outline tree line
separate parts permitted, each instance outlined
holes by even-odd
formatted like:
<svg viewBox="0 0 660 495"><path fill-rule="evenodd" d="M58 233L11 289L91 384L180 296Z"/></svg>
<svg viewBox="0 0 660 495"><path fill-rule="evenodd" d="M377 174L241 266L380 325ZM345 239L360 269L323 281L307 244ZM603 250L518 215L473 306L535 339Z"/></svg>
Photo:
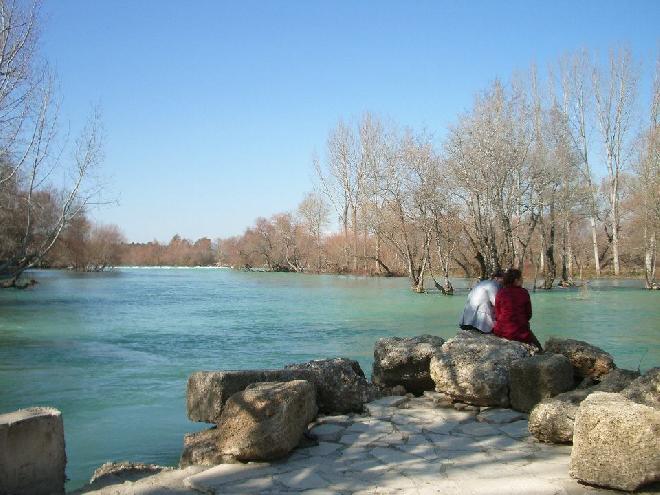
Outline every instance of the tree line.
<svg viewBox="0 0 660 495"><path fill-rule="evenodd" d="M569 285L584 275L643 274L648 288L656 288L656 249L660 215L659 143L660 65L656 60L652 94L640 94L641 64L625 49L612 50L605 62L583 51L561 57L542 77L536 67L505 82L497 80L475 96L472 106L441 132L441 140L430 133L400 126L369 113L354 122L339 122L329 133L323 155L313 160L317 179L314 189L294 211L257 219L242 235L213 242L205 238L193 242L176 236L168 243L128 244L117 227L93 224L87 214L101 199L102 186L97 169L103 158L103 133L99 111L91 111L88 121L74 137L60 130L60 103L52 70L38 55L39 2L0 2L0 287L15 287L24 271L37 266L62 266L80 270L99 270L118 265L195 265L216 264L262 270L407 276L413 289L422 293L429 276L440 290L451 292L450 274L484 278L497 269L513 265L543 280L542 286Z"/></svg>
<svg viewBox="0 0 660 495"><path fill-rule="evenodd" d="M258 219L243 235L219 242L219 262L238 267L317 272L407 275L414 290L422 292L429 275L439 289L451 292L450 273L486 278L492 271L509 266L523 268L548 289L557 284L572 285L577 277L643 273L647 288L657 288L655 280L657 231L660 225L659 130L660 85L658 61L648 109L640 106L639 83L642 65L625 49L612 50L603 64L584 51L562 57L542 79L535 67L505 83L497 80L475 97L471 108L457 117L439 145L431 134L397 126L366 112L357 122L339 123L330 131L323 158L313 160L318 179L316 188L295 211ZM332 209L338 214L340 232L327 232Z"/></svg>

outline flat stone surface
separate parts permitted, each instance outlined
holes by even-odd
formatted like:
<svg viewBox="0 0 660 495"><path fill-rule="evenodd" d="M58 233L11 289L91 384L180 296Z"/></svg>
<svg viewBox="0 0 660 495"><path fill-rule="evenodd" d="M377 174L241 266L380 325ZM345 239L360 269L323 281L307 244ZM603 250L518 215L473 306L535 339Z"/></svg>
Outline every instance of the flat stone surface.
<svg viewBox="0 0 660 495"><path fill-rule="evenodd" d="M497 435L500 431L498 429L486 423L469 423L459 427L458 431L464 434L476 437Z"/></svg>
<svg viewBox="0 0 660 495"><path fill-rule="evenodd" d="M527 415L523 413L510 409L490 408L482 412L477 417L477 421L493 424L502 424L511 423L518 420L527 419Z"/></svg>
<svg viewBox="0 0 660 495"><path fill-rule="evenodd" d="M515 421L515 422L500 426L500 430L510 436L517 438L522 438L526 437L530 435L528 427L528 421L526 420Z"/></svg>
<svg viewBox="0 0 660 495"><path fill-rule="evenodd" d="M310 447L299 451L311 456L326 456L335 452L343 447L343 445L337 443L327 442L320 442L318 446Z"/></svg>
<svg viewBox="0 0 660 495"><path fill-rule="evenodd" d="M396 407L402 404L408 400L406 396L389 396L371 402L367 405L370 407Z"/></svg>
<svg viewBox="0 0 660 495"><path fill-rule="evenodd" d="M327 487L329 484L328 480L324 479L319 475L317 466L313 465L298 470L278 475L274 477L275 481L281 483L286 487L295 490L305 490L323 488Z"/></svg>
<svg viewBox="0 0 660 495"><path fill-rule="evenodd" d="M339 439L345 430L347 428L339 424L329 423L323 423L323 424L312 426L311 433L317 437L319 441L335 441Z"/></svg>
<svg viewBox="0 0 660 495"><path fill-rule="evenodd" d="M213 467L201 472L176 470L166 472L172 485L164 485L154 476L148 485L144 480L105 487L102 494L191 494L195 493L224 494L335 494L356 495L363 494L524 495L602 495L613 492L579 484L568 475L571 447L540 443L528 436L526 419L492 424L451 408L429 409L421 402L417 405L403 403L408 409L391 406L377 406L391 410L397 422L363 416L341 416L338 421L322 421L323 426L343 427L327 431L344 431L341 442L320 441L320 445L297 449L287 458L276 463L226 464ZM489 409L489 415L507 415L506 410ZM429 427L444 430L448 433L434 433ZM649 494L658 489L649 487L643 493Z"/></svg>

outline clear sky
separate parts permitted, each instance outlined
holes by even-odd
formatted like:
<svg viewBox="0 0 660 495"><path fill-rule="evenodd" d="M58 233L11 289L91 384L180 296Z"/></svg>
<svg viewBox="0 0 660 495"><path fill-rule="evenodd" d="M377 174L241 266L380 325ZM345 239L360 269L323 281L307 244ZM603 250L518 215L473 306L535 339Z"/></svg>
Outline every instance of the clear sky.
<svg viewBox="0 0 660 495"><path fill-rule="evenodd" d="M542 68L565 52L585 47L602 52L624 42L645 62L644 72L650 75L660 43L660 1L398 1L282 1L44 0L43 53L57 73L63 96L63 117L75 129L82 124L92 105L100 102L107 138L104 174L109 178L108 194L120 203L97 210L93 216L101 222L119 224L130 241L168 240L175 232L189 238L237 235L257 217L293 209L312 187L311 157L315 151L322 154L329 129L341 118L351 119L368 110L406 126L424 127L438 135L471 103L473 95L496 77L507 79L514 70L525 70L532 61Z"/></svg>

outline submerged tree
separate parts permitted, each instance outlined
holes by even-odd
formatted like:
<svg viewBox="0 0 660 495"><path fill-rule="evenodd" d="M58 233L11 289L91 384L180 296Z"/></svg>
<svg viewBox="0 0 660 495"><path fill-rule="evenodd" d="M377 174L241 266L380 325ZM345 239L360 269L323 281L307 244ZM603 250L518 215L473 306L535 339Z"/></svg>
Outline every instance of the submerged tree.
<svg viewBox="0 0 660 495"><path fill-rule="evenodd" d="M635 180L635 202L638 207L637 213L641 220L643 235L644 263L645 285L647 289L654 289L658 287L655 281L656 271L657 236L660 229L660 58L656 63L656 73L654 81L649 124L639 141L639 153L633 168L636 175Z"/></svg>
<svg viewBox="0 0 660 495"><path fill-rule="evenodd" d="M632 124L634 106L636 94L637 78L633 65L632 57L629 51L624 49L610 52L608 70L604 71L597 67L593 68L593 84L596 107L597 120L601 136L608 176L608 197L610 212L610 231L614 274L618 276L620 272L620 223L621 219L620 206L621 174L627 160L628 142Z"/></svg>

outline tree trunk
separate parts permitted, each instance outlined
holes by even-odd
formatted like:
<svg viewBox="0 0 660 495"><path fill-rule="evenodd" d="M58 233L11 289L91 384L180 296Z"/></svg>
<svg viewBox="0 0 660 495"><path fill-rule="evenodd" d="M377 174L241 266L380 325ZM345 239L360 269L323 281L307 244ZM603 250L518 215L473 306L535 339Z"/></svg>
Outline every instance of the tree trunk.
<svg viewBox="0 0 660 495"><path fill-rule="evenodd" d="M645 237L645 284L647 289L652 289L656 287L655 280L656 258L656 236L654 231L649 237L647 228L645 227L644 237Z"/></svg>
<svg viewBox="0 0 660 495"><path fill-rule="evenodd" d="M343 222L344 244L344 257L345 269L348 270L349 264L349 249L348 242L349 244L348 225L348 203L345 203L343 210Z"/></svg>
<svg viewBox="0 0 660 495"><path fill-rule="evenodd" d="M596 276L599 277L601 276L601 270L599 250L598 245L596 224L596 220L593 214L590 218L590 222L592 237L593 248Z"/></svg>
<svg viewBox="0 0 660 495"><path fill-rule="evenodd" d="M611 194L612 209L611 213L612 227L612 250L614 273L615 276L619 276L620 272L619 251L619 222L618 187L618 181L616 179Z"/></svg>
<svg viewBox="0 0 660 495"><path fill-rule="evenodd" d="M358 235L357 212L357 208L353 206L352 211L353 235L353 272L357 274L358 268L358 239L359 235Z"/></svg>

